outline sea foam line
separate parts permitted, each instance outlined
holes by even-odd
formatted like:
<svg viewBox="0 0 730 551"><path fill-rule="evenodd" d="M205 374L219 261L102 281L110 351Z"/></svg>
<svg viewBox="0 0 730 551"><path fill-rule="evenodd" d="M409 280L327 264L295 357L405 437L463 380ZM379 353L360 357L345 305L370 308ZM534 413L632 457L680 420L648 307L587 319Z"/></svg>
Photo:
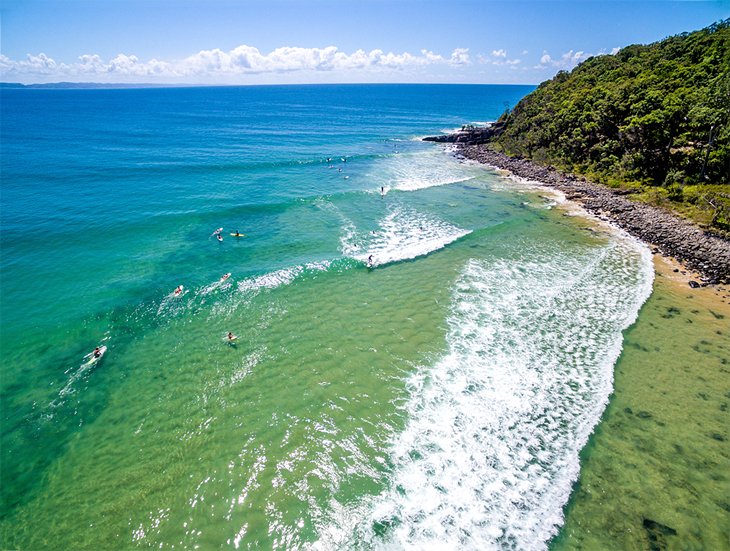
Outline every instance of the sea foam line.
<svg viewBox="0 0 730 551"><path fill-rule="evenodd" d="M298 276L307 271L327 271L331 265L331 261L319 261L282 269L244 280L238 283L238 290L242 292L256 293L264 289L273 289L285 285L291 284Z"/></svg>
<svg viewBox="0 0 730 551"><path fill-rule="evenodd" d="M378 193L383 187L385 192L395 190L412 192L429 188L463 182L471 180L478 174L472 166L459 162L446 155L439 148L413 154L406 154L391 158L377 166L375 171L369 175L376 184Z"/></svg>
<svg viewBox="0 0 730 551"><path fill-rule="evenodd" d="M351 224L344 227L341 245L343 254L375 266L416 258L441 249L471 232L429 215L401 207L395 207L379 224L379 229L367 235L359 234Z"/></svg>
<svg viewBox="0 0 730 551"><path fill-rule="evenodd" d="M409 381L412 398L407 407L410 419L403 433L394 438L391 455L394 466L389 490L356 508L342 511L322 531L321 549L365 540L368 546L402 549L545 549L563 521L562 511L579 471L579 454L606 406L612 388L613 366L621 350L622 331L632 323L651 290L653 272L649 250L633 240L615 234L608 244L578 257L552 253L536 259L488 262L469 260L455 287L445 356L430 367L424 367Z"/></svg>

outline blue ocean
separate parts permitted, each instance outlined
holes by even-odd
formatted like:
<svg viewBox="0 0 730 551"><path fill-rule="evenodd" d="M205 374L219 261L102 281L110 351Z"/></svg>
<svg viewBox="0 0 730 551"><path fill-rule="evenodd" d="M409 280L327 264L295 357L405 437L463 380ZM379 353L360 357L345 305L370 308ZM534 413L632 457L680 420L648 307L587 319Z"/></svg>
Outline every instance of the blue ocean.
<svg viewBox="0 0 730 551"><path fill-rule="evenodd" d="M606 407L624 331L649 295L653 276L650 254L643 244L570 210L559 197L493 169L458 160L449 149L419 138L493 120L532 90L531 86L461 85L315 85L138 89L1 89L0 334L2 409L0 547L24 549L214 548L257 549L545 549L563 524L563 510L580 470L579 454Z"/></svg>

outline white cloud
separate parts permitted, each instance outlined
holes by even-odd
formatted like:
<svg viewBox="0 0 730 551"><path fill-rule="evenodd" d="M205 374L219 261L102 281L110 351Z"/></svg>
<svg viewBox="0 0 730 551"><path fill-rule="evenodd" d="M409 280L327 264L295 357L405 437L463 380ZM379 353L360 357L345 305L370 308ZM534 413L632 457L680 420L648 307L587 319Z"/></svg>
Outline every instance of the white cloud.
<svg viewBox="0 0 730 551"><path fill-rule="evenodd" d="M233 77L245 75L286 73L298 71L322 72L343 71L365 71L400 70L431 65L443 65L458 66L470 64L469 49L456 47L448 58L425 49L415 55L408 52L396 53L375 49L368 52L361 49L349 54L332 45L324 48L280 47L268 53L263 53L253 46L241 45L229 51L219 49L203 50L180 60L168 62L155 59L143 61L134 55L121 53L109 61L105 61L97 54L84 54L73 64L58 63L44 54L28 55L26 60L16 61L0 54L0 72L4 77L22 75L56 78L102 76L106 78L121 77L158 77L162 79L215 79L219 77Z"/></svg>
<svg viewBox="0 0 730 551"><path fill-rule="evenodd" d="M453 51L451 55L450 62L453 65L463 65L471 63L469 53L468 55L469 48L458 48Z"/></svg>
<svg viewBox="0 0 730 551"><path fill-rule="evenodd" d="M26 73L34 73L43 75L48 74L52 74L58 71L62 71L67 67L63 64L59 64L44 53L40 53L37 55L28 54L25 60L18 61L14 61L6 56L0 56L0 69L3 73L15 71Z"/></svg>
<svg viewBox="0 0 730 551"><path fill-rule="evenodd" d="M441 63L445 61L443 57L439 54L435 54L425 49L420 51L424 57L430 63ZM465 52L468 52L468 49L466 49Z"/></svg>
<svg viewBox="0 0 730 551"><path fill-rule="evenodd" d="M520 59L508 59L508 52L504 49L500 49L496 50L492 50L490 56L482 55L481 54L477 56L479 63L483 64L487 64L495 66L501 66L505 65L512 66L522 63Z"/></svg>
<svg viewBox="0 0 730 551"><path fill-rule="evenodd" d="M559 62L562 67L574 67L583 60L591 56L580 51L574 53L572 49L570 51L563 54Z"/></svg>
<svg viewBox="0 0 730 551"><path fill-rule="evenodd" d="M560 59L554 59L545 51L540 59L540 65L535 66L536 69L544 68L548 66L564 70L570 70L586 59L595 55L602 55L601 53L597 54L592 54L581 51L574 52L573 49L561 55Z"/></svg>
<svg viewBox="0 0 730 551"><path fill-rule="evenodd" d="M89 73L102 72L106 70L106 66L99 55L90 55L86 54L78 57L79 61L78 66L81 72Z"/></svg>

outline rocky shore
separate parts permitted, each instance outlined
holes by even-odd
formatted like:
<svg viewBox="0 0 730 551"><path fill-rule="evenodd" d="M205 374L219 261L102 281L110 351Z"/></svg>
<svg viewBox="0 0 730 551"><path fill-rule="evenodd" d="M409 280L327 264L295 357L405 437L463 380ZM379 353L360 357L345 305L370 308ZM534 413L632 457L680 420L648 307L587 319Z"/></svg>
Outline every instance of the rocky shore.
<svg viewBox="0 0 730 551"><path fill-rule="evenodd" d="M525 159L514 158L493 150L488 144L480 143L469 145L469 140L442 140L456 142L458 156L509 171L519 177L535 181L562 191L568 199L576 201L598 217L613 223L652 246L654 252L674 258L698 274L700 279L707 284L730 284L730 241L721 238L704 231L693 224L661 209L629 200L624 192L593 183L584 178L562 173L554 168L542 166ZM690 285L697 286L698 282L690 281Z"/></svg>

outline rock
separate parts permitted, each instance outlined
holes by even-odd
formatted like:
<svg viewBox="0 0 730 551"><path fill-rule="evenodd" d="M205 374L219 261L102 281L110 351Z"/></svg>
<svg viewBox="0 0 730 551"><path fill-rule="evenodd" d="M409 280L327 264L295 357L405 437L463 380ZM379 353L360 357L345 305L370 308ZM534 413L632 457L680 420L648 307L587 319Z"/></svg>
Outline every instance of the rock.
<svg viewBox="0 0 730 551"><path fill-rule="evenodd" d="M462 126L461 130L452 134L427 137L423 138L423 141L429 141L441 143L457 143L467 145L475 145L487 143L493 138L501 134L504 128L504 124L497 122L484 127L477 127L469 125Z"/></svg>
<svg viewBox="0 0 730 551"><path fill-rule="evenodd" d="M702 286L697 282L693 280L690 280L689 282L689 286L692 288L698 288Z"/></svg>
<svg viewBox="0 0 730 551"><path fill-rule="evenodd" d="M585 178L554 171L525 159L507 156L492 149L485 143L469 144L484 138L477 130L468 129L460 134L467 135L466 142L450 140L457 144L457 156L507 170L522 178L537 181L560 190L570 199L577 200L590 212L619 226L641 240L655 245L654 252L676 258L692 270L699 272L704 283L730 283L730 241L700 228L665 211L645 204L631 202L626 192L616 192L610 188L589 182ZM501 129L494 129L493 132L501 132Z"/></svg>
<svg viewBox="0 0 730 551"><path fill-rule="evenodd" d="M663 551L667 549L667 543L666 538L669 536L673 536L677 535L677 531L668 526L662 524L650 519L644 518L643 521L643 526L647 533L649 544L649 549L652 551Z"/></svg>

